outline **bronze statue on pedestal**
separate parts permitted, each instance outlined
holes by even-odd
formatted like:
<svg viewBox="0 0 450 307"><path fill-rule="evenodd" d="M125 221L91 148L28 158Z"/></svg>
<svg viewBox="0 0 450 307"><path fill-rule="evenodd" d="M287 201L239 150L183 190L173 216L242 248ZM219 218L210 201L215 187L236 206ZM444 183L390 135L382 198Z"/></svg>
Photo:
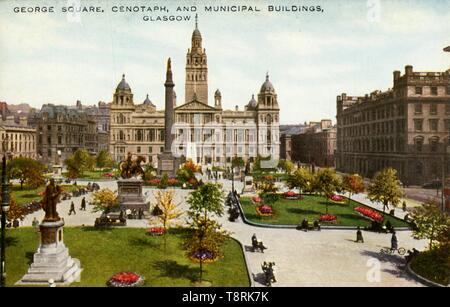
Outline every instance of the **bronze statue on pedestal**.
<svg viewBox="0 0 450 307"><path fill-rule="evenodd" d="M62 192L62 188L58 185L56 185L54 179L50 179L50 183L46 186L45 194L41 202L41 205L45 213L44 222L50 222L59 221L60 218L57 212L56 207L59 201L60 196Z"/></svg>

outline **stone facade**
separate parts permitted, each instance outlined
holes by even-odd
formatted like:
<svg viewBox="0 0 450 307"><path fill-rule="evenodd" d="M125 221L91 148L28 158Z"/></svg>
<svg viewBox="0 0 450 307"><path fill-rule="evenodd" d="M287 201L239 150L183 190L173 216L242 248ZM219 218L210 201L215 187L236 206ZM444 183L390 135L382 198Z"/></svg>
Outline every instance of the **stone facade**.
<svg viewBox="0 0 450 307"><path fill-rule="evenodd" d="M3 142L6 138L8 139L7 146L7 150L11 152L12 157L24 157L36 159L37 155L36 138L36 129L27 126L27 117L20 117L19 123L14 121L14 116L11 115L7 117L5 121L0 121L0 137Z"/></svg>
<svg viewBox="0 0 450 307"><path fill-rule="evenodd" d="M37 157L44 163L51 165L60 165L79 148L85 148L91 153L96 153L97 138L96 125L94 121L88 119L87 115L81 111L67 106L59 106L51 104L46 104L38 111L30 112L29 117L30 125L36 128L37 132Z"/></svg>
<svg viewBox="0 0 450 307"><path fill-rule="evenodd" d="M350 173L355 172L367 177L371 177L378 171L386 167L392 167L397 169L401 181L409 185L421 184L442 177L442 169L445 163L447 174L450 169L449 160L446 154L446 149L450 144L450 70L443 72L414 72L412 66L406 66L404 76L399 70L393 73L393 89L384 92L376 91L363 97L353 97L343 94L337 97L337 136L338 144L336 162L338 171Z"/></svg>
<svg viewBox="0 0 450 307"><path fill-rule="evenodd" d="M323 120L320 122L311 122L307 127L303 133L294 135L292 137L292 159L297 162L306 163L310 163L322 167L335 167L334 157L336 146L336 127L333 126L331 120Z"/></svg>
<svg viewBox="0 0 450 307"><path fill-rule="evenodd" d="M219 165L223 166L231 162L231 158L237 155L247 160L259 154L263 156L271 155L275 159L279 159L279 110L276 92L267 75L258 95L257 100L253 97L243 110L239 110L238 106L233 110L222 110L222 95L218 89L214 94L214 105L208 105L208 86L206 53L202 46L202 38L197 24L191 38L191 47L188 52L186 63L185 86L186 103L176 107L176 98L173 96L173 117L174 127L171 134L174 139L170 151L175 155L194 159L196 163ZM116 89L110 111L110 151L116 161L123 160L128 151L135 155L145 156L149 162L156 166L157 155L164 151L165 129L165 111L159 111L147 96L144 102L140 104L136 104L130 87L124 76Z"/></svg>
<svg viewBox="0 0 450 307"><path fill-rule="evenodd" d="M292 160L292 136L290 135L283 134L280 138L280 158L286 160Z"/></svg>
<svg viewBox="0 0 450 307"><path fill-rule="evenodd" d="M101 151L109 151L109 141L110 131L109 133L110 126L109 122L110 118L109 114L110 104L100 101L96 107L96 105L92 106L81 107L81 110L87 114L90 125L92 125L87 128L92 132L96 132L97 137L92 139L98 144L88 145L88 148L92 148L96 150L95 154Z"/></svg>

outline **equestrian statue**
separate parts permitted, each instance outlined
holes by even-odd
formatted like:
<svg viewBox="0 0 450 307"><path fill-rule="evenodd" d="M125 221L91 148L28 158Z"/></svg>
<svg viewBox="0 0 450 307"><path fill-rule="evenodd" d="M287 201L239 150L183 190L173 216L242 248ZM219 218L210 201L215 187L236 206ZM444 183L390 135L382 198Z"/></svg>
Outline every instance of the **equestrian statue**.
<svg viewBox="0 0 450 307"><path fill-rule="evenodd" d="M124 179L128 179L136 176L141 175L143 180L145 180L145 173L143 169L140 164L145 163L146 159L142 156L138 156L133 162L132 158L132 154L129 152L125 161L120 162L119 167L120 173L122 178Z"/></svg>

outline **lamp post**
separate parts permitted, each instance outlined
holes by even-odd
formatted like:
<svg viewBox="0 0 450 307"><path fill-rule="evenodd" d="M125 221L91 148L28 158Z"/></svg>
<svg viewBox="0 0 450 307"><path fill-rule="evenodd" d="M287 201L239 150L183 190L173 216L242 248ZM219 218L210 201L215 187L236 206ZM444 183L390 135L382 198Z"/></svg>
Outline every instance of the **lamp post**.
<svg viewBox="0 0 450 307"><path fill-rule="evenodd" d="M442 166L442 173L441 186L442 190L441 195L441 200L442 212L445 212L446 208L445 207L445 193L446 179L446 175L447 161L447 157L450 153L450 146L447 146L445 150L444 149L444 154L442 158L443 161Z"/></svg>
<svg viewBox="0 0 450 307"><path fill-rule="evenodd" d="M6 171L7 150L8 144L8 136L2 142L3 155L2 162L2 191L1 224L1 230L0 247L1 251L0 260L0 287L5 287L6 281L5 256L5 237L6 219L6 215L9 209L9 189L7 176Z"/></svg>
<svg viewBox="0 0 450 307"><path fill-rule="evenodd" d="M447 155L450 154L450 146L447 146L445 150L443 158L442 171L442 184L441 182L442 190L441 196L442 208L442 212L445 212L445 193L446 175L447 159ZM443 48L444 53L445 52L450 52L450 46Z"/></svg>

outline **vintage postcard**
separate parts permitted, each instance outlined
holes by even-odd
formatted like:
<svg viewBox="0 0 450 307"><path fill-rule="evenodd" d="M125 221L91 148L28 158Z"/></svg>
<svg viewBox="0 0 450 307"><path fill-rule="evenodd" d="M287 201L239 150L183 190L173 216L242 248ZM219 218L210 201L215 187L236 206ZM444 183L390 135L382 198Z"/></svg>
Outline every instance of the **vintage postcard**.
<svg viewBox="0 0 450 307"><path fill-rule="evenodd" d="M1 0L0 5L0 138L2 145L1 285L9 287L180 287L172 298L174 302L206 303L275 302L270 287L444 287L450 284L450 0L389 0L129 0ZM200 291L198 287L247 287L240 291Z"/></svg>

